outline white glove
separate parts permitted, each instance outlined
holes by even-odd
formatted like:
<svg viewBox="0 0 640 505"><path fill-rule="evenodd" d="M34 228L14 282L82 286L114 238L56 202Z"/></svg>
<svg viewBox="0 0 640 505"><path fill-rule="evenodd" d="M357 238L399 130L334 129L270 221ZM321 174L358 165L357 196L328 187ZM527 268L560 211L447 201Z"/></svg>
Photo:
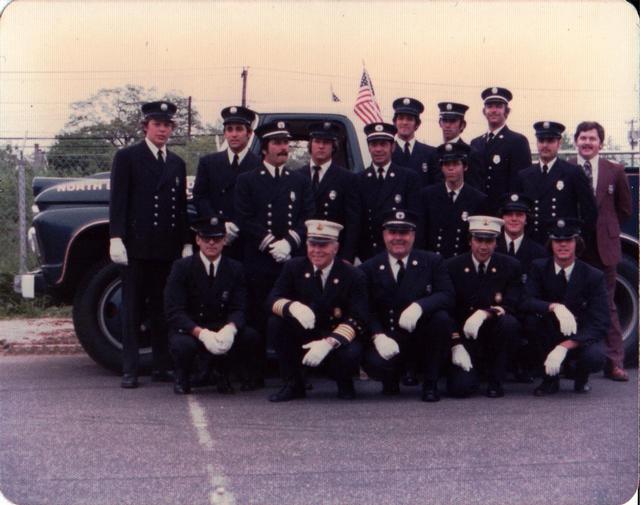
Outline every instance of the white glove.
<svg viewBox="0 0 640 505"><path fill-rule="evenodd" d="M333 348L331 344L325 339L320 339L308 343L302 346L303 349L310 349L303 358L302 364L307 366L314 367L318 366Z"/></svg>
<svg viewBox="0 0 640 505"><path fill-rule="evenodd" d="M569 336L577 332L577 323L573 314L569 311L565 305L561 304L555 304L553 307L553 311L560 325L560 329L561 333L565 336Z"/></svg>
<svg viewBox="0 0 640 505"><path fill-rule="evenodd" d="M228 220L225 224L226 234L225 243L228 245L232 243L239 235L240 231L236 224Z"/></svg>
<svg viewBox="0 0 640 505"><path fill-rule="evenodd" d="M216 336L216 340L219 346L225 353L229 351L233 344L235 335L237 334L237 329L234 324L227 324L217 332Z"/></svg>
<svg viewBox="0 0 640 505"><path fill-rule="evenodd" d="M545 371L546 375L553 376L557 375L560 371L562 363L566 356L567 352L567 348L558 344L548 355L544 363Z"/></svg>
<svg viewBox="0 0 640 505"><path fill-rule="evenodd" d="M413 332L416 326L417 322L422 315L423 311L419 304L414 302L407 307L401 314L399 320L399 326L409 332Z"/></svg>
<svg viewBox="0 0 640 505"><path fill-rule="evenodd" d="M128 259L126 249L123 242L121 238L111 238L110 243L109 254L112 261L117 264L124 265L128 265Z"/></svg>
<svg viewBox="0 0 640 505"><path fill-rule="evenodd" d="M467 351L462 344L457 344L451 348L452 354L452 363L457 366L461 367L465 372L469 372L473 367L470 356Z"/></svg>
<svg viewBox="0 0 640 505"><path fill-rule="evenodd" d="M296 301L292 303L289 307L289 311L292 316L298 321L303 328L309 330L314 328L315 324L315 315L313 311L306 305Z"/></svg>
<svg viewBox="0 0 640 505"><path fill-rule="evenodd" d="M184 244L181 255L182 258L187 257L193 255L193 248L192 244Z"/></svg>
<svg viewBox="0 0 640 505"><path fill-rule="evenodd" d="M505 315L506 313L505 309L500 306L491 306L491 309L495 310L497 314L498 317L501 317Z"/></svg>
<svg viewBox="0 0 640 505"><path fill-rule="evenodd" d="M202 329L198 335L198 339L203 342L206 348L211 354L218 355L224 354L224 351L217 339L217 333L207 329Z"/></svg>
<svg viewBox="0 0 640 505"><path fill-rule="evenodd" d="M397 342L393 339L384 334L380 333L373 336L373 342L375 347L377 351L383 359L388 360L399 354L400 350Z"/></svg>
<svg viewBox="0 0 640 505"><path fill-rule="evenodd" d="M467 338L477 339L480 328L489 315L487 311L480 309L478 309L467 319L462 330Z"/></svg>
<svg viewBox="0 0 640 505"><path fill-rule="evenodd" d="M285 261L290 258L291 248L290 244L284 239L279 240L274 242L269 245L270 253L276 262L280 263Z"/></svg>

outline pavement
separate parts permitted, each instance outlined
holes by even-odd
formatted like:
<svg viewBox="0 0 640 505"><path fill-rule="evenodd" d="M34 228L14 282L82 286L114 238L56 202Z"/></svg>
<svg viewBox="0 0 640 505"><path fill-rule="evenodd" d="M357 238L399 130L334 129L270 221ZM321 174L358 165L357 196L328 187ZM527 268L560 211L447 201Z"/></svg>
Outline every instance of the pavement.
<svg viewBox="0 0 640 505"><path fill-rule="evenodd" d="M7 499L18 505L152 505L312 505L491 504L618 505L630 500L638 486L638 370L630 370L631 382L619 384L594 375L591 394L577 395L571 391L572 381L562 380L562 391L553 397L533 398L531 385L505 383L506 397L494 400L480 396L463 400L446 398L433 405L418 401L419 388L405 388L399 397L381 397L377 382L355 381L359 397L352 402L335 399L335 384L317 377L307 399L274 405L265 399L279 384L274 378L263 391L222 396L209 387L189 396L175 396L168 384L150 383L146 377L138 390L122 390L118 378L83 355L0 355L0 488Z"/></svg>

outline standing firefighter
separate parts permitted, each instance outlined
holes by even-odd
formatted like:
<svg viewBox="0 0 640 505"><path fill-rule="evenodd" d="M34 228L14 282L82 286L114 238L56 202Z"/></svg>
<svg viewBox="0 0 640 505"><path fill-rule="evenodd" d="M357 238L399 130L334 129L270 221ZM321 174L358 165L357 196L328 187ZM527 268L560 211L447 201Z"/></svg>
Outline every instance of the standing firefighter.
<svg viewBox="0 0 640 505"><path fill-rule="evenodd" d="M152 380L173 381L168 371L172 369L167 344L167 331L163 308L162 293L173 261L181 255L190 255L192 251L187 223L186 204L186 172L184 160L168 150L166 145L175 125L173 117L177 109L173 103L159 101L144 104L142 108L145 139L141 142L118 151L114 157L111 175L110 228L110 256L113 262L121 265L123 321L123 375L121 385L125 388L135 388L138 384L138 354L141 324L144 312L149 315L153 363ZM149 305L145 312L145 299Z"/></svg>

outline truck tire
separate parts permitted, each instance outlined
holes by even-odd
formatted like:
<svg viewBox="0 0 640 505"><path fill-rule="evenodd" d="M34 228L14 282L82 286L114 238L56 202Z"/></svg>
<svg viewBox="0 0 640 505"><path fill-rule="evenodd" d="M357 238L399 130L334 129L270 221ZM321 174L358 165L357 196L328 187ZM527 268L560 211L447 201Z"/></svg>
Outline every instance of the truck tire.
<svg viewBox="0 0 640 505"><path fill-rule="evenodd" d="M637 260L624 254L617 268L617 282L615 296L615 301L617 308L622 331L625 355L625 365L638 367L638 330L639 314L638 285L639 278L638 271L638 264Z"/></svg>
<svg viewBox="0 0 640 505"><path fill-rule="evenodd" d="M76 333L83 348L92 359L109 370L120 373L122 368L121 343L122 314L121 307L121 283L119 273L119 267L108 260L104 260L93 267L85 274L76 291L73 303L73 320ZM151 350L149 346L149 340L143 326L140 347L140 374L148 371L151 366Z"/></svg>

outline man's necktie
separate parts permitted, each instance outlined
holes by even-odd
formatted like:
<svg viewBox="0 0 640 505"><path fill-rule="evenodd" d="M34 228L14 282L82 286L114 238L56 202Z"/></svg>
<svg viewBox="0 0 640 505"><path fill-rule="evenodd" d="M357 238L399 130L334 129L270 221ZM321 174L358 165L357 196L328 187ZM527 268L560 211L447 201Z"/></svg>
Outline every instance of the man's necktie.
<svg viewBox="0 0 640 505"><path fill-rule="evenodd" d="M397 260L398 270L396 278L397 284L400 285L405 274L405 268L403 263L401 260Z"/></svg>
<svg viewBox="0 0 640 505"><path fill-rule="evenodd" d="M489 143L493 140L495 136L493 132L490 132L488 135L487 139L487 143Z"/></svg>
<svg viewBox="0 0 640 505"><path fill-rule="evenodd" d="M379 167L377 171L378 175L378 182L382 182L384 179L384 171L383 167Z"/></svg>
<svg viewBox="0 0 640 505"><path fill-rule="evenodd" d="M481 277L485 275L485 263L481 262L478 266L478 273Z"/></svg>
<svg viewBox="0 0 640 505"><path fill-rule="evenodd" d="M515 250L514 241L510 241L509 245L508 254L512 256L515 256Z"/></svg>
<svg viewBox="0 0 640 505"><path fill-rule="evenodd" d="M279 167L275 167L275 179L278 180L279 180L280 176L280 169Z"/></svg>
<svg viewBox="0 0 640 505"><path fill-rule="evenodd" d="M591 163L588 160L584 162L583 168L585 173L589 181L590 186L593 190L593 178L592 167Z"/></svg>
<svg viewBox="0 0 640 505"><path fill-rule="evenodd" d="M214 267L213 263L210 263L209 265L208 278L209 281L209 285L210 287L213 283L215 276L214 271Z"/></svg>
<svg viewBox="0 0 640 505"><path fill-rule="evenodd" d="M542 166L543 175L547 175L548 173L548 164L547 166L546 164Z"/></svg>
<svg viewBox="0 0 640 505"><path fill-rule="evenodd" d="M163 153L160 149L158 152L158 161L162 164L164 165L164 160Z"/></svg>
<svg viewBox="0 0 640 505"><path fill-rule="evenodd" d="M318 189L320 180L319 174L320 174L321 167L316 165L312 166L313 173L312 180L312 188L314 191Z"/></svg>
<svg viewBox="0 0 640 505"><path fill-rule="evenodd" d="M409 142L405 142L403 151L405 159L407 160L409 159L411 154L409 144Z"/></svg>
<svg viewBox="0 0 640 505"><path fill-rule="evenodd" d="M558 274L558 277L560 281L561 286L566 289L567 283L566 271L563 269L561 269Z"/></svg>
<svg viewBox="0 0 640 505"><path fill-rule="evenodd" d="M449 199L451 203L454 203L455 201L455 191L452 190L448 192Z"/></svg>
<svg viewBox="0 0 640 505"><path fill-rule="evenodd" d="M314 273L314 278L317 286L320 292L323 292L322 272L322 270L318 269L317 269Z"/></svg>
<svg viewBox="0 0 640 505"><path fill-rule="evenodd" d="M239 164L239 158L237 153L235 154L234 155L233 160L231 166L235 171L238 168Z"/></svg>

